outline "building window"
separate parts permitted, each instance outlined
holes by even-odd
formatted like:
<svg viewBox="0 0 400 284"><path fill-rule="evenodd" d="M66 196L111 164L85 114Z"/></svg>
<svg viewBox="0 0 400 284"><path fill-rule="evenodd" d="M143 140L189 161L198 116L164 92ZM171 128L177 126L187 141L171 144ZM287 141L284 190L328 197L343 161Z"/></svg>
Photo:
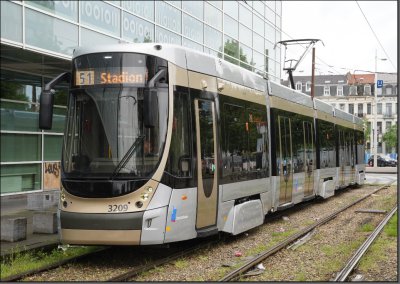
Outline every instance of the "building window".
<svg viewBox="0 0 400 284"><path fill-rule="evenodd" d="M302 83L301 82L297 82L295 86L296 90L297 90L301 91L302 89Z"/></svg>
<svg viewBox="0 0 400 284"><path fill-rule="evenodd" d="M392 95L392 86L386 86L386 95Z"/></svg>
<svg viewBox="0 0 400 284"><path fill-rule="evenodd" d="M350 114L354 114L354 104L349 104L348 107L348 111Z"/></svg>
<svg viewBox="0 0 400 284"><path fill-rule="evenodd" d="M382 114L382 103L377 103L377 114Z"/></svg>
<svg viewBox="0 0 400 284"><path fill-rule="evenodd" d="M344 111L345 109L345 104L340 104L339 106L340 110Z"/></svg>
<svg viewBox="0 0 400 284"><path fill-rule="evenodd" d="M377 134L382 134L382 123L383 122L379 121L377 123L377 130L378 130Z"/></svg>
<svg viewBox="0 0 400 284"><path fill-rule="evenodd" d="M371 85L367 84L364 86L364 95L371 95Z"/></svg>
<svg viewBox="0 0 400 284"><path fill-rule="evenodd" d="M371 107L371 103L368 103L367 106L367 114L369 114L370 115L372 111Z"/></svg>
<svg viewBox="0 0 400 284"><path fill-rule="evenodd" d="M350 86L350 96L354 96L357 95L357 87L355 85L351 85L353 86Z"/></svg>
<svg viewBox="0 0 400 284"><path fill-rule="evenodd" d="M392 104L390 103L386 103L386 115L390 117L392 116Z"/></svg>
<svg viewBox="0 0 400 284"><path fill-rule="evenodd" d="M337 88L337 96L343 96L343 85L338 85Z"/></svg>
<svg viewBox="0 0 400 284"><path fill-rule="evenodd" d="M311 91L311 82L307 81L309 82L306 82L306 89L307 93L309 91Z"/></svg>
<svg viewBox="0 0 400 284"><path fill-rule="evenodd" d="M359 117L362 116L363 112L363 104L358 104L358 111Z"/></svg>
<svg viewBox="0 0 400 284"><path fill-rule="evenodd" d="M386 133L391 127L391 121L386 121L385 130Z"/></svg>
<svg viewBox="0 0 400 284"><path fill-rule="evenodd" d="M324 96L330 96L330 87L328 86L324 86Z"/></svg>

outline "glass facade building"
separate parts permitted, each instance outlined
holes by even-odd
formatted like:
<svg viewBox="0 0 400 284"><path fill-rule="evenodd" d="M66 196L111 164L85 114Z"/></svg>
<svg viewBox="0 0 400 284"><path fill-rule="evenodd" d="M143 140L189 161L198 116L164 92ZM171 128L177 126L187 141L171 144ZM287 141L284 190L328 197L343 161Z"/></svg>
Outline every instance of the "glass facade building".
<svg viewBox="0 0 400 284"><path fill-rule="evenodd" d="M43 131L38 128L38 103L42 86L61 72L69 71L72 54L75 47L88 45L127 42L154 42L178 44L219 57L278 82L281 74L281 51L279 45L274 49L275 43L281 40L281 1L30 1L1 1L1 195L50 189L55 184L47 181L46 173L59 174L59 163L61 155L61 144L65 119L67 95L67 86L61 86L56 90L53 129L49 131Z"/></svg>

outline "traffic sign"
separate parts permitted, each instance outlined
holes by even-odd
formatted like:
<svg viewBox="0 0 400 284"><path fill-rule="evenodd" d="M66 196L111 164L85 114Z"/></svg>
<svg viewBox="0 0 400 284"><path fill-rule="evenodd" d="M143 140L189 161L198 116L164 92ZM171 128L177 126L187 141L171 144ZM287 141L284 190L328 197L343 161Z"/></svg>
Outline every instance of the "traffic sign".
<svg viewBox="0 0 400 284"><path fill-rule="evenodd" d="M383 86L383 80L377 80L377 88L382 88Z"/></svg>

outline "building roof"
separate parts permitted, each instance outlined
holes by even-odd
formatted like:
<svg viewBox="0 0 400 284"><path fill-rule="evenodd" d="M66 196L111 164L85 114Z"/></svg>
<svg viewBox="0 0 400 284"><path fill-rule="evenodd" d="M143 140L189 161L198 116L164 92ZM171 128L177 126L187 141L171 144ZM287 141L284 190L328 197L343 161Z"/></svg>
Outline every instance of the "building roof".
<svg viewBox="0 0 400 284"><path fill-rule="evenodd" d="M375 74L355 74L347 73L347 77L348 83L349 85L356 84L374 84Z"/></svg>
<svg viewBox="0 0 400 284"><path fill-rule="evenodd" d="M319 85L334 84L334 85L341 84L347 84L347 80L346 75L315 75L315 85ZM303 83L307 82L311 82L311 76L293 76L294 81L295 83L299 81ZM285 80L284 79L283 84L287 85L289 80Z"/></svg>
<svg viewBox="0 0 400 284"><path fill-rule="evenodd" d="M378 73L377 76L377 80L383 80L383 83L386 84L391 84L398 85L398 80L397 73Z"/></svg>

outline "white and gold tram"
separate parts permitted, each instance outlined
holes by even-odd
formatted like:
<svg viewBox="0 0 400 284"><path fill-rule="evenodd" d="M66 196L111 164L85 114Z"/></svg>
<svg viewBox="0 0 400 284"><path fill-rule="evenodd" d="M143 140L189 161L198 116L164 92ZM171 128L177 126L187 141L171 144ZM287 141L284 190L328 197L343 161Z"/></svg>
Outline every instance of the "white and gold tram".
<svg viewBox="0 0 400 284"><path fill-rule="evenodd" d="M62 186L59 210L59 223L62 242L72 244L142 245L168 243L206 236L220 232L238 234L262 224L266 214L292 206L297 203L320 196L326 198L332 196L336 189L364 182L364 138L362 121L319 100L267 80L256 74L220 59L179 46L152 43L148 44L123 44L76 49L72 61L72 73L61 74L46 86L41 96L40 128L51 129L53 94L52 87L65 80L71 83L62 155Z"/></svg>

